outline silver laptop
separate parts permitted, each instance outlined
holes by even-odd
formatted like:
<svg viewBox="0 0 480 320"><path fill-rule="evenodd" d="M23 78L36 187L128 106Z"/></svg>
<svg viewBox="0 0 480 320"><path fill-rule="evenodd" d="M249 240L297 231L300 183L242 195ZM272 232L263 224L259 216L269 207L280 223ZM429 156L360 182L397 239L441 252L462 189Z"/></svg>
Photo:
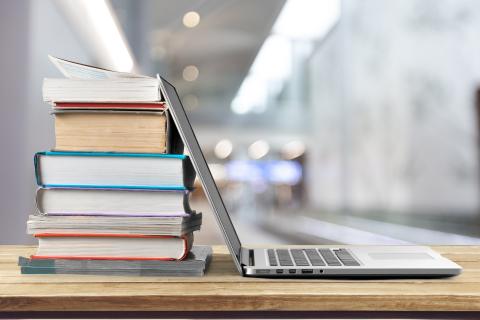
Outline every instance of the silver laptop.
<svg viewBox="0 0 480 320"><path fill-rule="evenodd" d="M238 271L242 276L271 277L340 277L424 277L451 276L459 274L463 268L429 248L422 246L321 246L261 247L249 248L242 245L227 211L180 100L174 87L164 79L160 79L160 86L165 99L170 108L171 114L181 136L190 154L191 160L203 186L205 193L212 208Z"/></svg>

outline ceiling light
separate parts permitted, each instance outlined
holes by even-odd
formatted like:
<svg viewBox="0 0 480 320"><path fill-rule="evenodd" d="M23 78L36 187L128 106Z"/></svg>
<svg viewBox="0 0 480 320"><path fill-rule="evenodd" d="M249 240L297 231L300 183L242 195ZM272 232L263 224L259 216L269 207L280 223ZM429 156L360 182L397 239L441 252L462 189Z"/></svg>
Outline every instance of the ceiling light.
<svg viewBox="0 0 480 320"><path fill-rule="evenodd" d="M248 149L248 155L253 159L257 160L267 155L270 149L269 144L264 140L258 140L250 145Z"/></svg>
<svg viewBox="0 0 480 320"><path fill-rule="evenodd" d="M214 163L208 165L211 173L215 181L224 181L227 177L227 171L224 165L222 164Z"/></svg>
<svg viewBox="0 0 480 320"><path fill-rule="evenodd" d="M288 160L291 160L299 157L305 153L306 148L305 144L301 141L292 141L284 145L281 151L283 157Z"/></svg>
<svg viewBox="0 0 480 320"><path fill-rule="evenodd" d="M223 139L217 143L214 149L214 152L216 156L220 159L225 159L232 153L233 149L233 145L231 141L227 139Z"/></svg>
<svg viewBox="0 0 480 320"><path fill-rule="evenodd" d="M302 0L289 0L284 6L275 23L273 29L274 33L286 36L295 39L317 39L321 38L328 33L328 32L339 19L340 15L341 4L340 0L324 0L320 1Z"/></svg>
<svg viewBox="0 0 480 320"><path fill-rule="evenodd" d="M134 62L127 45L126 41L121 32L110 7L105 0L85 0L78 4L83 4L88 17L87 20L94 28L98 36L102 41L104 49L108 53L116 71L128 72L132 70L134 66Z"/></svg>
<svg viewBox="0 0 480 320"><path fill-rule="evenodd" d="M184 104L187 110L192 111L198 108L199 102L199 101L196 95L192 94L187 94L187 95L183 97L182 101Z"/></svg>
<svg viewBox="0 0 480 320"><path fill-rule="evenodd" d="M263 81L259 78L252 75L248 75L244 80L236 96L232 101L231 106L232 111L238 114L244 114L251 111L256 108L260 107L266 103L267 97Z"/></svg>
<svg viewBox="0 0 480 320"><path fill-rule="evenodd" d="M241 114L246 114L250 109L250 107L243 101L238 96L234 98L231 103L231 110L236 114L243 115Z"/></svg>
<svg viewBox="0 0 480 320"><path fill-rule="evenodd" d="M270 35L265 41L255 59L247 77L243 81L231 105L232 111L238 114L244 114L252 111L259 113L266 110L269 97L275 96L281 91L284 81L290 76L291 72L292 51L290 42L287 38L277 35Z"/></svg>
<svg viewBox="0 0 480 320"><path fill-rule="evenodd" d="M188 65L190 66L186 66L183 70L183 73L182 73L184 80L191 82L196 80L197 79L199 75L199 71L197 67L193 65Z"/></svg>
<svg viewBox="0 0 480 320"><path fill-rule="evenodd" d="M232 111L238 114L253 112L259 113L265 111L272 98L278 96L291 75L292 71L292 43L296 40L311 40L305 42L303 47L297 45L295 49L302 48L304 58L313 50L312 40L317 40L325 36L338 21L340 17L340 0L324 0L320 1L304 0L288 0L275 23L271 34L267 38L258 53L246 77L231 104ZM300 51L294 54L300 57Z"/></svg>
<svg viewBox="0 0 480 320"><path fill-rule="evenodd" d="M200 14L195 11L188 11L183 17L183 25L189 28L193 28L197 26L199 24L200 20Z"/></svg>
<svg viewBox="0 0 480 320"><path fill-rule="evenodd" d="M257 75L263 79L267 80L286 79L291 73L292 65L292 48L291 41L284 36L276 35L270 35L264 42L255 59L250 71L253 75Z"/></svg>

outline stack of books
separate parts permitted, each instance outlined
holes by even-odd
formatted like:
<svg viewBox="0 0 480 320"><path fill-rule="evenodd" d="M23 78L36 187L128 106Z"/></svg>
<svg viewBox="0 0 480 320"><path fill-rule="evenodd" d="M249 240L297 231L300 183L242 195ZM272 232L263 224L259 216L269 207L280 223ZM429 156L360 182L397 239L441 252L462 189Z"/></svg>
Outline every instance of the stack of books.
<svg viewBox="0 0 480 320"><path fill-rule="evenodd" d="M18 261L24 273L104 273L109 270L114 274L202 275L212 250L199 247L190 252L193 244L193 232L200 229L202 216L189 207L189 193L193 186L195 172L188 156L183 154L183 144L160 93L158 79L100 69L50 57L67 79L45 79L43 89L44 101L52 105L52 113L55 119L55 146L53 150L37 153L34 158L36 178L39 187L36 196L37 213L29 217L26 230L39 240L38 252L29 258L22 258ZM89 263L76 264L78 260Z"/></svg>

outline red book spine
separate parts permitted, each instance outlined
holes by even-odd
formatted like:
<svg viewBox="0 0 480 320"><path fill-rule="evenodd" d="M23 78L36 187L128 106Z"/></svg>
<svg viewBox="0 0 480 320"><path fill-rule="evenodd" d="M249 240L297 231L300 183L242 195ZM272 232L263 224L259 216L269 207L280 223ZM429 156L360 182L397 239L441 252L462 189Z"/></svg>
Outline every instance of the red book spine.
<svg viewBox="0 0 480 320"><path fill-rule="evenodd" d="M138 109L143 109L162 110L166 109L166 105L162 102L156 103L93 103L67 102L69 103L63 102L58 102L54 104L54 108L59 109L133 109L131 110Z"/></svg>
<svg viewBox="0 0 480 320"><path fill-rule="evenodd" d="M113 261L117 260L138 261L168 261L183 260L184 256L178 259L173 258L159 257L127 257L95 256L55 256L47 255L49 256L41 255L32 255L29 257L33 260L38 259L51 259L74 260L106 260Z"/></svg>
<svg viewBox="0 0 480 320"><path fill-rule="evenodd" d="M177 238L176 236L162 235L153 235L131 234L123 234L93 233L38 233L33 236L38 238L47 237L100 237L105 238L103 237L118 238Z"/></svg>

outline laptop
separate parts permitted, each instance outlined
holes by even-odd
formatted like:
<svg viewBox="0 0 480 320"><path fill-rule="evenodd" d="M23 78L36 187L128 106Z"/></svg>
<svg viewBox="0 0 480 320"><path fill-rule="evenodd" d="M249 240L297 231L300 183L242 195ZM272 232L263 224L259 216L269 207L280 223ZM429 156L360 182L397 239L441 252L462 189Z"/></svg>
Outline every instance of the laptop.
<svg viewBox="0 0 480 320"><path fill-rule="evenodd" d="M208 166L206 161L175 88L164 79L160 78L160 88L182 139L190 154L191 160L199 178L238 271L242 276L261 277L390 277L436 277L457 275L462 271L461 267L428 247L422 246L356 246L334 245L271 247L244 247L241 243Z"/></svg>

